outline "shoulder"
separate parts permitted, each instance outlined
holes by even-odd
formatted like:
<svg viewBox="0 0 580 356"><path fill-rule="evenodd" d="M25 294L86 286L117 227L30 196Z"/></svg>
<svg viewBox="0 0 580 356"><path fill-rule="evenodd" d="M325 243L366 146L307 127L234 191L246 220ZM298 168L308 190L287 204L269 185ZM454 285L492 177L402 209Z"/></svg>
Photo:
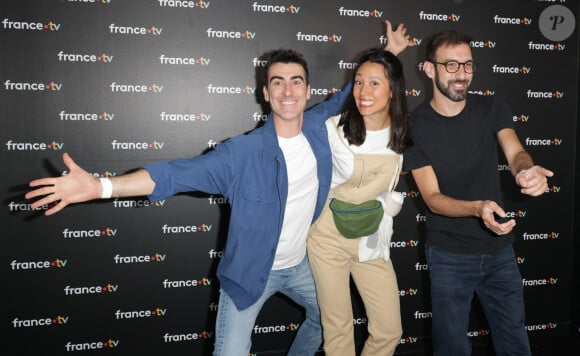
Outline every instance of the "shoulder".
<svg viewBox="0 0 580 356"><path fill-rule="evenodd" d="M343 132L342 127L337 127L338 123L340 119L340 115L335 115L337 116L332 116L328 118L325 122L326 129L328 133L329 141L330 139L331 143L336 141L339 140L339 134L343 136Z"/></svg>
<svg viewBox="0 0 580 356"><path fill-rule="evenodd" d="M429 100L418 105L412 112L412 114L413 116L418 115L425 114L431 107L429 103Z"/></svg>
<svg viewBox="0 0 580 356"><path fill-rule="evenodd" d="M411 114L412 124L413 128L417 124L421 122L425 121L430 117L432 117L435 113L428 102L427 102L420 104L417 108L413 110Z"/></svg>
<svg viewBox="0 0 580 356"><path fill-rule="evenodd" d="M506 100L501 97L494 95L484 95L470 94L468 97L468 107L471 111L478 112L483 112L491 114L500 114L509 113L511 109L509 105Z"/></svg>
<svg viewBox="0 0 580 356"><path fill-rule="evenodd" d="M336 115L328 118L325 122L325 124L328 129L332 129L336 131L336 128L340 119L340 115Z"/></svg>
<svg viewBox="0 0 580 356"><path fill-rule="evenodd" d="M491 107L499 104L502 105L507 105L506 101L500 97L495 95L486 95L474 94L472 93L467 95L467 101L468 105L474 106L478 106Z"/></svg>
<svg viewBox="0 0 580 356"><path fill-rule="evenodd" d="M265 133L264 127L259 127L248 132L244 134L241 134L225 140L220 145L224 144L229 146L236 150L250 150L255 148L261 146L264 139Z"/></svg>

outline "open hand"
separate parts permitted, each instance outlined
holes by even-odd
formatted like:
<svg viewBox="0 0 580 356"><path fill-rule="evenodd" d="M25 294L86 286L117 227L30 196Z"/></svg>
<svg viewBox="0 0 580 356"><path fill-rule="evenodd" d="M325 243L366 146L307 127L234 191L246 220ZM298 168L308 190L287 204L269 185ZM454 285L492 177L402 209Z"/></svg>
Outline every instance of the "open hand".
<svg viewBox="0 0 580 356"><path fill-rule="evenodd" d="M386 31L387 43L384 49L396 55L397 55L407 48L409 46L414 46L414 43L410 39L410 35L407 34L407 30L404 24L399 24L395 30L393 30L391 22L389 20L385 20L386 26Z"/></svg>
<svg viewBox="0 0 580 356"><path fill-rule="evenodd" d="M59 177L52 177L37 179L30 182L29 186L36 189L29 191L25 196L26 199L39 198L31 204L31 208L35 209L43 205L53 204L45 213L46 216L52 215L60 211L68 205L73 203L77 203L99 198L101 189L99 180L76 164L68 154L64 152L63 157L63 161L69 170L69 174Z"/></svg>

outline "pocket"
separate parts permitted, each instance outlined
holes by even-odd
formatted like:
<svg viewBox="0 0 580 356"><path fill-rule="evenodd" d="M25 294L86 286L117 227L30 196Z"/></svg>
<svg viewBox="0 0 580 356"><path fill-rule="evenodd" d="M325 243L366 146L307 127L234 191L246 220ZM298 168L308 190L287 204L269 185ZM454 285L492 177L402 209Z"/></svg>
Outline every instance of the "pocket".
<svg viewBox="0 0 580 356"><path fill-rule="evenodd" d="M280 219L280 204L279 200L275 198L277 194L250 189L249 191L243 193L240 197L241 201L236 202L237 209L232 209L230 220L235 221L238 229L251 231L254 229L262 231L268 227L271 229L272 224L277 224Z"/></svg>

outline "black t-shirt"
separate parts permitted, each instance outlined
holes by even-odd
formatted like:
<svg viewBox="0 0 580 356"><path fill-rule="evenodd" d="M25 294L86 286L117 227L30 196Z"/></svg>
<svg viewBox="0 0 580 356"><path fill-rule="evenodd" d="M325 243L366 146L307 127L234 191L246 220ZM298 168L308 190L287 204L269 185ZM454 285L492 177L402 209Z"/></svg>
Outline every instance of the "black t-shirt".
<svg viewBox="0 0 580 356"><path fill-rule="evenodd" d="M458 200L492 200L503 207L498 168L498 148L497 133L504 128L513 128L513 115L506 102L493 96L484 96L469 94L463 111L456 116L450 117L443 116L434 111L429 103L424 103L413 112L412 131L413 145L404 154L404 169L408 171L430 165L435 171L441 193ZM485 227L481 219L474 217L452 218L427 212L427 242L453 252L468 254L493 253L514 241L513 234L498 236Z"/></svg>

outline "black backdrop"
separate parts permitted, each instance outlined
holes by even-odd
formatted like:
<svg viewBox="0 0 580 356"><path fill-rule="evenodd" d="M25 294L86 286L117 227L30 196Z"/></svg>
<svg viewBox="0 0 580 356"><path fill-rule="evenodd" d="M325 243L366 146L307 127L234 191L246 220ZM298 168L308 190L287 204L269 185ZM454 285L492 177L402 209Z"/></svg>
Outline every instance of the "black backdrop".
<svg viewBox="0 0 580 356"><path fill-rule="evenodd" d="M406 23L416 45L400 55L405 67L409 103L412 109L429 96L430 84L421 73L424 41L432 32L453 28L473 35L473 52L480 65L471 90L481 95L500 95L512 105L517 134L538 163L556 171L546 195L533 200L519 195L504 159L499 166L508 213L516 218L516 251L525 285L528 330L531 337L579 333L572 315L573 295L578 295L578 283L574 281L574 183L578 99L578 34L575 26L578 1L437 1L385 2L369 1L270 1L76 0L31 1L3 0L0 4L1 81L0 86L2 193L4 208L0 216L3 229L2 274L6 304L1 313L6 342L14 347L13 355L85 353L192 355L211 353L219 285L215 273L227 227L227 201L217 195L183 194L152 205L145 198L109 200L77 205L49 218L42 216L44 208L33 212L24 197L27 181L42 176L67 174L60 157L65 151L96 176L116 175L152 161L199 154L227 138L253 129L266 115L256 74L263 65L258 58L270 49L284 47L300 50L309 62L313 93L310 104L315 104L342 87L350 75L357 54L364 49L384 44L384 19ZM404 331L398 353L429 349L430 317L428 274L422 250L425 207L411 178L406 176L396 188L407 196L402 213L396 218L391 254L398 275ZM254 328L252 353L259 354L283 354L302 319L301 310L278 296L267 303ZM474 310L469 332L474 344L489 344L489 329L479 309ZM354 291L356 338L362 343L366 327L364 309Z"/></svg>

